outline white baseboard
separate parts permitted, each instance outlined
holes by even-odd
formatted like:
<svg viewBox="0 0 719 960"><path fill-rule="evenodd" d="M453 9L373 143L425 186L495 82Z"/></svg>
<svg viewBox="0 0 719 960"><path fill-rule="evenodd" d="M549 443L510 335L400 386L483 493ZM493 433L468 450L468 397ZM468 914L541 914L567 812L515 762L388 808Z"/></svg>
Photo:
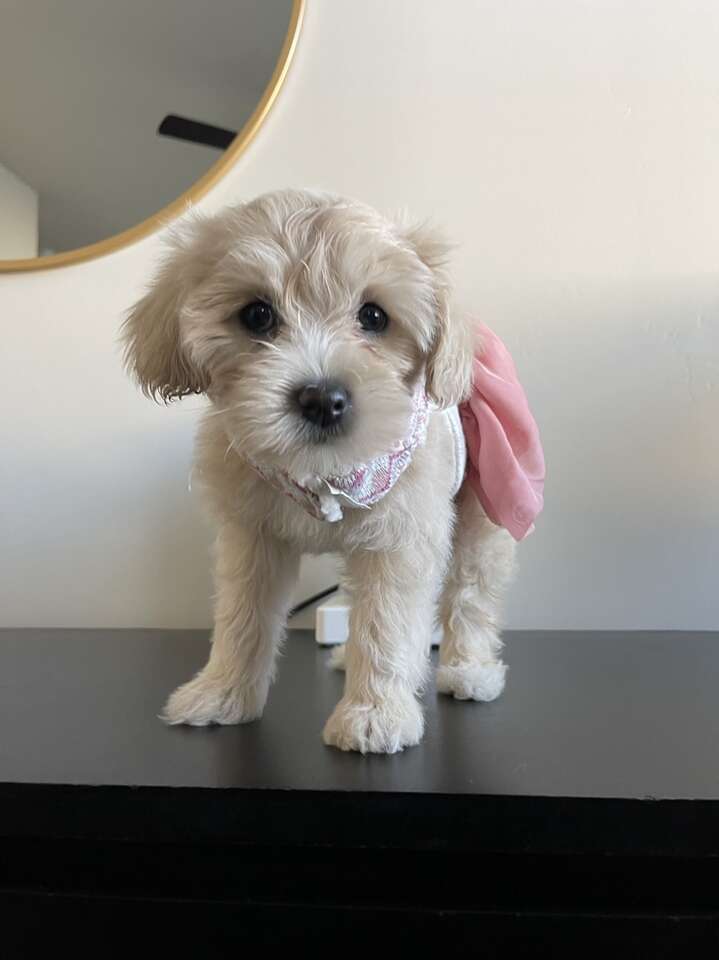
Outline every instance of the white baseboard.
<svg viewBox="0 0 719 960"><path fill-rule="evenodd" d="M322 646L332 646L346 642L348 636L349 622L349 602L345 593L340 591L325 600L317 607L315 625L317 643ZM433 634L432 646L438 646L441 639L441 629L437 628Z"/></svg>

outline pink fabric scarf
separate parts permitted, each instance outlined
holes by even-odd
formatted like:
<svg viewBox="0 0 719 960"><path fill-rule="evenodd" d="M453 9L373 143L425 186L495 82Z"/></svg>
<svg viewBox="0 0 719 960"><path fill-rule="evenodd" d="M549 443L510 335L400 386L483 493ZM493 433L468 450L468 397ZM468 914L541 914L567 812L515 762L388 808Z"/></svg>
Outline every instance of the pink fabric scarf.
<svg viewBox="0 0 719 960"><path fill-rule="evenodd" d="M473 386L471 396L458 407L467 447L467 473L465 478L477 496L486 514L495 524L505 527L516 540L521 540L534 529L534 521L542 509L545 466L538 428L530 409L511 357L505 345L486 325L480 324L482 347L473 360ZM415 449L425 442L428 416L428 402L423 387L418 386L413 399L413 411L405 438L397 442L392 451L341 476L294 478L280 468L270 467L248 458L257 473L319 520L337 522L343 518L343 506L369 508L390 490L410 463Z"/></svg>
<svg viewBox="0 0 719 960"><path fill-rule="evenodd" d="M315 476L296 479L280 468L268 467L248 457L249 462L264 479L293 500L318 520L337 522L343 518L343 506L356 507L368 509L390 490L410 463L415 449L424 443L426 437L429 408L429 404L423 385L418 385L413 394L413 405L406 436L395 443L391 451L368 462L355 467L346 474L323 477Z"/></svg>
<svg viewBox="0 0 719 960"><path fill-rule="evenodd" d="M467 479L491 521L506 528L516 540L521 540L534 529L534 521L543 508L545 464L538 428L530 410L525 393L519 381L511 355L499 337L482 323L480 329L482 348L474 358L472 392L468 400L459 406L468 452L468 468Z"/></svg>

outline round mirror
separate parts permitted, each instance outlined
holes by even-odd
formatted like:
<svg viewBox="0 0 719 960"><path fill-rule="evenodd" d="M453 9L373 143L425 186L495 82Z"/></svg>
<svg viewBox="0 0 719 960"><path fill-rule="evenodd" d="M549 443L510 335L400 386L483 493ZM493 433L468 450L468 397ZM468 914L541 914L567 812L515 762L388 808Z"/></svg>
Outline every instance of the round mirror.
<svg viewBox="0 0 719 960"><path fill-rule="evenodd" d="M181 211L188 201L197 200L244 149L272 104L287 71L301 22L303 0L151 0L69 0L4 0L0 40L0 270L53 266L99 255L134 240L156 228L159 221Z"/></svg>

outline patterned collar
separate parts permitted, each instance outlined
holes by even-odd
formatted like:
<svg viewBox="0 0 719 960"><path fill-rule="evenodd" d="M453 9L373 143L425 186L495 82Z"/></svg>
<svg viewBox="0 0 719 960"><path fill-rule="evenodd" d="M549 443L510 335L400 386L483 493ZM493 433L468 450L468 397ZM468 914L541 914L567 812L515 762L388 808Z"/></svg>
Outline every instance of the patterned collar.
<svg viewBox="0 0 719 960"><path fill-rule="evenodd" d="M299 481L280 468L267 466L247 457L248 462L260 476L278 490L288 496L316 519L335 523L343 518L342 506L368 509L388 493L411 462L413 452L425 442L429 411L429 403L423 385L419 385L413 396L413 408L405 438L395 443L391 451L363 464L358 465L346 474L322 477L316 476L307 477Z"/></svg>

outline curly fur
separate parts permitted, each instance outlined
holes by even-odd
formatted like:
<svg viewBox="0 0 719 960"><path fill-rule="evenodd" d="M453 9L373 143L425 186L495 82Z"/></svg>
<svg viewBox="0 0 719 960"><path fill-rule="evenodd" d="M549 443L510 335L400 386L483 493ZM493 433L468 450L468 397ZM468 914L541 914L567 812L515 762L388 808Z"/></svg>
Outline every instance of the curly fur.
<svg viewBox="0 0 719 960"><path fill-rule="evenodd" d="M344 750L393 753L422 739L423 719L419 698L427 675L431 631L437 600L445 633L438 679L440 689L461 699L493 699L502 690L498 612L513 565L513 543L507 534L489 522L468 488L454 501L448 462L452 440L440 416L431 415L427 440L392 491L368 511L349 509L341 523L318 522L260 478L245 458L281 466L295 477L339 473L385 452L405 431L414 388L420 378L439 407L456 405L469 392L475 337L471 320L451 311L446 243L428 227L397 224L360 203L319 193L288 190L266 195L209 219L190 214L169 236L170 249L148 292L131 311L123 328L127 365L147 394L166 401L204 391L213 404L198 432L195 473L218 525L214 632L209 661L198 675L171 695L164 713L169 723L240 723L261 717L273 677L301 552L338 552L345 557L345 585L353 600L344 695L324 728L325 742ZM350 428L321 444L289 400L303 384L323 378L342 381L353 391L353 417ZM258 297L272 304L282 324L272 337L252 337L236 319L239 308ZM392 319L382 336L366 335L357 322L358 309L366 301L378 302Z"/></svg>

